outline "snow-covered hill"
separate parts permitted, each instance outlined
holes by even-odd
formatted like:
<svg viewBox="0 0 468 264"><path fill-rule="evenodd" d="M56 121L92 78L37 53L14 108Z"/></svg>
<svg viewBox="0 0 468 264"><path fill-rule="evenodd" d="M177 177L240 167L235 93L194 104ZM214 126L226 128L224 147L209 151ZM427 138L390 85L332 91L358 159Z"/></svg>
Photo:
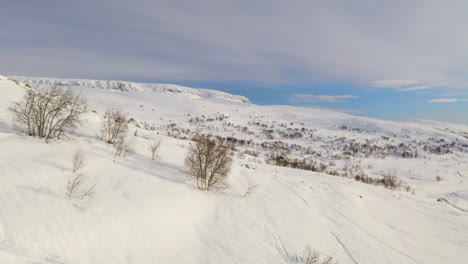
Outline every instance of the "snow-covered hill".
<svg viewBox="0 0 468 264"><path fill-rule="evenodd" d="M76 79L72 80L66 79L41 78L33 77L28 77L14 76L13 79L20 81L25 84L29 84L35 87L50 86L55 86L53 85L71 87L75 86L108 90L127 91L150 91L160 93L169 93L183 95L194 98L208 98L212 97L235 101L250 104L249 99L243 96L230 94L219 91L202 89L195 89L178 85L170 84L146 83L140 83L109 80L105 81L101 80L92 80Z"/></svg>
<svg viewBox="0 0 468 264"><path fill-rule="evenodd" d="M0 76L0 217L0 263L298 263L295 258L308 246L340 263L466 263L468 254L468 126L429 121L398 122L359 117L323 109L312 109L287 106L260 106L249 103L248 99L216 91L194 89L172 85L144 84L113 81L67 80L11 77L19 83ZM12 116L6 109L24 93L26 83L38 88L54 85L65 85L87 98L89 111L84 115L82 125L65 139L48 143L16 132L12 123ZM186 173L183 162L189 139L196 130L212 134L235 149L235 161L230 176L230 189L218 192L201 192ZM99 139L104 110L121 107L131 120L129 136L134 149L127 158L113 162L113 148ZM88 157L85 172L89 183L95 185L95 195L89 200L68 200L65 191L72 164L72 154L79 149ZM354 180L355 176L377 178L392 172L402 181L402 189L392 190ZM162 140L159 160L152 162L148 146L154 140ZM442 197L448 202L437 202Z"/></svg>

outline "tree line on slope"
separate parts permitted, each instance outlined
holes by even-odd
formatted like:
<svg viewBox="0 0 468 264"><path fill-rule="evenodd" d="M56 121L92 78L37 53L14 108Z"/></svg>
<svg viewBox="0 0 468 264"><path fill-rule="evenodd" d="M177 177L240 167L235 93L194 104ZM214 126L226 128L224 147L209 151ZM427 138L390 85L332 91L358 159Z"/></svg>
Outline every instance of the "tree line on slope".
<svg viewBox="0 0 468 264"><path fill-rule="evenodd" d="M54 139L60 139L65 133L77 128L80 123L80 116L87 111L87 104L85 98L69 89L55 86L40 90L27 86L23 97L18 101L13 103L8 109L13 115L14 127L18 130L24 132L31 136L43 139L47 142ZM195 177L198 189L206 191L226 185L226 180L232 164L232 156L229 148L216 142L208 136L198 135L193 138L193 143L189 146L185 160L185 165L190 175ZM121 109L113 109L105 112L102 120L101 139L109 144L113 145L115 149L114 158L114 163L117 157L124 157L133 149L127 137L128 133L128 119ZM94 195L94 185L89 186L86 175L83 171L86 161L84 152L76 151L72 159L72 171L66 187L66 195L68 199L77 198L83 199ZM157 158L161 142L152 141L148 147L153 161Z"/></svg>

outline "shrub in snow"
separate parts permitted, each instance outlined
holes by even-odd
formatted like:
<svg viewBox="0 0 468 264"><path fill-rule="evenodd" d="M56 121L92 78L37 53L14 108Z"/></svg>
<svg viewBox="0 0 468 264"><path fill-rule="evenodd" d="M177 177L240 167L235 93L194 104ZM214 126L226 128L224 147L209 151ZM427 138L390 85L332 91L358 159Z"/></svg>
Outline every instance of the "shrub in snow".
<svg viewBox="0 0 468 264"><path fill-rule="evenodd" d="M67 185L67 196L69 200L73 198L78 198L83 199L89 197L91 197L94 193L94 186L93 186L86 188L85 185L86 178L86 174L85 174L81 172L77 173L74 173L70 178Z"/></svg>
<svg viewBox="0 0 468 264"><path fill-rule="evenodd" d="M311 250L310 247L307 247L304 251L304 252L301 258L302 262L303 262L306 264L314 264L319 262L319 258L320 256L319 252L314 250Z"/></svg>
<svg viewBox="0 0 468 264"><path fill-rule="evenodd" d="M161 141L155 141L148 147L149 151L150 149L151 155L152 160L154 160L158 158L158 153L161 143Z"/></svg>
<svg viewBox="0 0 468 264"><path fill-rule="evenodd" d="M72 161L73 168L72 170L72 174L69 178L68 183L66 187L66 195L69 200L73 198L78 198L82 199L90 197L94 194L94 186L87 186L86 181L86 175L83 171L85 164L85 156L81 151L76 151L73 156Z"/></svg>
<svg viewBox="0 0 468 264"><path fill-rule="evenodd" d="M383 177L380 179L370 177L364 174L359 175L359 174L355 175L354 179L361 182L374 185L381 185L388 189L393 190L399 189L399 188L403 186L403 189L408 192L411 191L411 187L407 185L405 186L402 185L402 181L397 177L395 171L390 171L382 175Z"/></svg>
<svg viewBox="0 0 468 264"><path fill-rule="evenodd" d="M86 160L85 159L85 155L80 151L75 151L74 155L73 153L72 162L73 167L72 172L74 173L78 171L78 170L82 170L84 168Z"/></svg>
<svg viewBox="0 0 468 264"><path fill-rule="evenodd" d="M381 179L381 181L385 188L391 189L394 190L400 187L401 186L401 182L395 174L395 172L394 171L390 171L383 175L383 179Z"/></svg>
<svg viewBox="0 0 468 264"><path fill-rule="evenodd" d="M131 142L127 140L125 136L120 136L119 138L115 140L115 144L113 145L115 149L114 159L114 163L118 156L125 158L130 151L132 150L132 146Z"/></svg>
<svg viewBox="0 0 468 264"><path fill-rule="evenodd" d="M308 245L301 256L295 256L293 261L306 264L337 264L337 262L330 256L325 257L322 259L319 252L316 250L311 249Z"/></svg>
<svg viewBox="0 0 468 264"><path fill-rule="evenodd" d="M102 136L108 143L113 144L120 138L125 136L128 130L127 118L125 114L119 109L117 110L109 110L105 112L102 127Z"/></svg>
<svg viewBox="0 0 468 264"><path fill-rule="evenodd" d="M199 135L194 138L194 142L189 147L185 160L185 164L190 173L196 178L197 186L200 190L210 190L214 187L218 187L225 186L227 177L231 167L232 161L231 155L229 149L225 146L217 143L208 136L201 136Z"/></svg>
<svg viewBox="0 0 468 264"><path fill-rule="evenodd" d="M28 135L43 138L47 140L56 138L57 140L67 130L76 128L79 123L80 115L86 111L86 100L82 97L68 90L55 86L41 91L33 89L28 89L20 102L15 102L8 110L13 113L16 126L20 129L27 131Z"/></svg>

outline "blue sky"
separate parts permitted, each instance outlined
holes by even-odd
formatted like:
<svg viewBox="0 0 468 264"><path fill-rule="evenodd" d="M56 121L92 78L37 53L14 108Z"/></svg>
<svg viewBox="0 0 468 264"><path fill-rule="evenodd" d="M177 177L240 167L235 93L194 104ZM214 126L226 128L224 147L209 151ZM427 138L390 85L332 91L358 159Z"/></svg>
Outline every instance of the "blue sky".
<svg viewBox="0 0 468 264"><path fill-rule="evenodd" d="M261 105L283 104L299 106L315 106L334 109L339 111L357 115L396 120L423 119L431 119L449 122L468 124L468 101L447 102L429 102L435 98L451 100L455 98L468 98L468 91L460 89L453 90L444 88L413 91L400 91L396 89L354 85L349 83L333 83L313 82L309 83L297 82L286 84L261 84L253 83L223 82L182 82L178 84L199 88L206 88L220 90L230 93L239 94L249 97L253 103ZM296 95L329 95L330 97L323 98L319 97L306 97L306 100L300 100ZM347 94L349 98L334 98Z"/></svg>
<svg viewBox="0 0 468 264"><path fill-rule="evenodd" d="M333 108L361 115L390 119L404 119L421 118L463 123L468 123L468 15L468 0L439 1L435 0L368 0L358 1L336 0L323 1L305 0L286 1L282 0L231 1L225 0L136 0L132 1L124 0L20 0L3 2L0 11L0 74L43 77L103 79L174 83L194 87L216 89L249 97L256 104L284 104Z"/></svg>

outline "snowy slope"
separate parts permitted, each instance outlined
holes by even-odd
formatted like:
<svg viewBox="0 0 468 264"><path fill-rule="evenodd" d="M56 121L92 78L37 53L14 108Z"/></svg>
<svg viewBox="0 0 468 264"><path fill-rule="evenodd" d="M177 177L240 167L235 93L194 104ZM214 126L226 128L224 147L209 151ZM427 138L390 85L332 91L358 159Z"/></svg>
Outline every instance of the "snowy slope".
<svg viewBox="0 0 468 264"><path fill-rule="evenodd" d="M146 83L139 83L119 81L109 80L105 81L101 80L92 80L74 79L76 80L60 79L26 77L14 76L13 79L20 81L25 84L30 84L35 87L59 85L60 86L66 86L70 87L75 86L108 90L127 91L150 91L160 93L169 93L183 95L193 98L205 98L212 97L241 102L249 104L250 103L249 99L243 96L230 94L219 91L202 89L195 89L178 85L170 84Z"/></svg>
<svg viewBox="0 0 468 264"><path fill-rule="evenodd" d="M257 106L220 92L187 88L172 93L162 86L147 84L125 84L125 90L115 89L120 85L94 81L71 81L69 86L87 98L89 111L85 114L82 126L67 139L46 144L40 140L14 132L10 114L5 109L22 95L24 86L0 76L0 173L0 263L295 263L294 256L302 253L307 245L343 263L465 263L468 258L468 176L467 153L462 150L445 155L425 154L426 158L404 159L397 157L355 159L370 175L396 168L400 178L416 190L415 194L361 183L347 177L335 177L321 173L269 165L254 157L237 155L230 176L231 187L222 193L199 192L183 168L185 150L190 141L167 134L170 123L193 130L198 127L219 135L265 141L256 122L271 123L315 129L313 138L293 138L286 142L309 145L318 150L330 140L343 136L359 140L390 136L397 143L436 137L464 143L465 126L424 121L412 122L394 122L358 117L322 109L308 109L285 106ZM113 148L99 140L99 129L103 112L112 107L121 108L136 120L130 132L134 150L127 159L113 160ZM77 148L87 155L86 173L90 182L96 185L96 194L91 200L70 202L65 196L65 187L71 171L71 156ZM232 125L227 126L215 121L196 125L188 121L195 117L215 117L223 114ZM151 161L147 147L152 139L162 139L159 161ZM56 81L25 78L23 82L39 86L52 84ZM246 127L255 134L240 133L235 126ZM244 196L248 186L258 185L250 195ZM143 123L154 124L156 129L144 129ZM445 197L450 204L436 202L438 197ZM435 174L445 178L442 182L435 181ZM349 128L360 128L362 132Z"/></svg>

